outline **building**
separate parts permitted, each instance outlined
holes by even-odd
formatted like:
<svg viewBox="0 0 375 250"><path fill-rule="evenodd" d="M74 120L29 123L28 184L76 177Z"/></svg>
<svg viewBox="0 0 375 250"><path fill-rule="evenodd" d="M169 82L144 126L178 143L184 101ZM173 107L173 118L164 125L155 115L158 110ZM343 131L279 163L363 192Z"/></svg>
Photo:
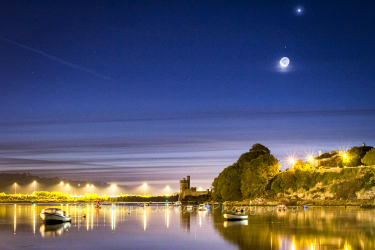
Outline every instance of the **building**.
<svg viewBox="0 0 375 250"><path fill-rule="evenodd" d="M189 196L196 197L204 195L206 196L211 194L210 193L209 189L208 189L204 191L197 191L197 188L195 187L191 187L190 184L190 176L187 176L186 180L184 177L181 181L180 179L180 193L179 200L181 201L186 199L188 195Z"/></svg>
<svg viewBox="0 0 375 250"><path fill-rule="evenodd" d="M314 167L317 168L324 166L325 167L336 167L342 165L342 160L345 156L343 150L334 150L329 153L327 150L324 154L322 154L322 150L319 150L319 156L315 157L314 158Z"/></svg>
<svg viewBox="0 0 375 250"><path fill-rule="evenodd" d="M332 168L343 167L343 160L347 158L348 156L342 151L344 150L335 150L330 152L332 153L326 152L323 155L321 150L319 150L319 156L313 158L314 164L313 164L315 168L321 168L319 167L328 168ZM364 141L362 147L354 147L352 148L357 148L359 153L359 159L362 159L368 151L374 148L370 146L366 146L365 142Z"/></svg>

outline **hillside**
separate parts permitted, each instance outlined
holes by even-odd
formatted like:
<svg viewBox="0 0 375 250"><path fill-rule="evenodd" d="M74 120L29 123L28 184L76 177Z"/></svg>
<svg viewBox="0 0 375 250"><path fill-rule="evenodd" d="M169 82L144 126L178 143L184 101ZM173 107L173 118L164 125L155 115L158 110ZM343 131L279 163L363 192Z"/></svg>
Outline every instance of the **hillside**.
<svg viewBox="0 0 375 250"><path fill-rule="evenodd" d="M333 204L333 201L339 201L334 204L344 204L350 201L357 201L362 205L361 201L372 201L375 197L375 166L343 167L315 169L311 164L298 160L293 163L293 168L283 171L279 171L280 166L277 159L271 154L269 149L260 144L255 144L248 152L243 154L236 163L224 169L214 181L212 185L213 187L212 199L215 201L226 201L251 202L266 204L267 202L280 201L290 204L316 203L323 204ZM362 155L351 153L348 158L352 162L361 162ZM365 156L371 156L372 154L370 150Z"/></svg>

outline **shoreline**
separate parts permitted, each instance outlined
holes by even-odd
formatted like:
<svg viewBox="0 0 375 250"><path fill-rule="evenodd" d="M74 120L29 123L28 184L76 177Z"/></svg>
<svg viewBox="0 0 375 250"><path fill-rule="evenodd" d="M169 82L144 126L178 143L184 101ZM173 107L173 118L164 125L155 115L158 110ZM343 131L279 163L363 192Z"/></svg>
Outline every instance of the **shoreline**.
<svg viewBox="0 0 375 250"><path fill-rule="evenodd" d="M337 207L342 206L348 206L371 207L375 208L375 200L372 199L368 200L298 200L280 199L278 200L272 200L252 201L246 200L241 202L239 201L227 201L219 204L222 204L228 206L275 206L282 203L288 206L302 206L306 205L310 207L327 206L333 206ZM212 204L217 204L217 202L207 202L207 204Z"/></svg>

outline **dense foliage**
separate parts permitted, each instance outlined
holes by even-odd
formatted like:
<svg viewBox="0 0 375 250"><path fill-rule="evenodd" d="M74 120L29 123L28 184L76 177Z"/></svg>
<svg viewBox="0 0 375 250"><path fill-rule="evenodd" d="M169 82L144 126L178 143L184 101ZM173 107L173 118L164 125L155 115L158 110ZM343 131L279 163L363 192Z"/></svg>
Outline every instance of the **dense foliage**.
<svg viewBox="0 0 375 250"><path fill-rule="evenodd" d="M224 169L214 181L212 184L213 189L212 198L215 200L225 200L230 201L237 200L241 200L245 198L253 198L262 195L270 181L278 172L279 166L278 161L274 156L270 154L270 150L266 147L260 144L254 144L250 150L242 155L241 156L236 163Z"/></svg>
<svg viewBox="0 0 375 250"><path fill-rule="evenodd" d="M375 168L369 167L358 167L358 161L362 161L365 165L375 165L375 149L370 150L362 160L364 154L364 148L354 147L348 151L348 156L346 164L350 166L355 165L355 167L342 168L341 171L316 171L309 164L299 160L294 163L293 168L280 172L278 161L270 152L268 148L260 144L255 144L249 151L241 156L236 163L224 169L214 181L212 185L213 189L212 200L231 201L247 199L252 199L260 197L275 197L279 195L293 195L300 194L313 196L319 193L323 194L321 197L326 197L324 194L338 199L352 199L356 198L357 192L369 190L375 186Z"/></svg>
<svg viewBox="0 0 375 250"><path fill-rule="evenodd" d="M365 156L361 160L363 164L368 165L368 166L375 165L375 148L372 148L371 150L367 152Z"/></svg>
<svg viewBox="0 0 375 250"><path fill-rule="evenodd" d="M362 159L371 148L372 147L352 147L351 149L347 151L347 159L344 160L344 165L346 165L348 167L356 167L362 165L361 159Z"/></svg>

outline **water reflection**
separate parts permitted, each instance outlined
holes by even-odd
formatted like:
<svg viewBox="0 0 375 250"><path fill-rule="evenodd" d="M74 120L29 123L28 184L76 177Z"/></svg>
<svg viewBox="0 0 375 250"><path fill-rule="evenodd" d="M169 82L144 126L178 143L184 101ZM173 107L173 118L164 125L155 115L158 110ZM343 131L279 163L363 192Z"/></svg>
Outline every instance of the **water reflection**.
<svg viewBox="0 0 375 250"><path fill-rule="evenodd" d="M14 234L16 234L17 224L17 206L18 205L14 204Z"/></svg>
<svg viewBox="0 0 375 250"><path fill-rule="evenodd" d="M180 243L169 242L175 237L181 240L201 242L216 243L221 247L227 246L243 249L375 249L375 211L356 208L351 209L310 207L306 210L280 212L264 209L248 210L249 219L242 221L225 221L222 214L222 207L212 208L208 211L187 210L185 206L177 207L167 205L143 207L120 204L102 204L101 210L92 204L63 204L47 205L16 204L12 205L0 205L0 235L11 234L12 237L4 237L15 243L29 235L38 243L38 237L49 237L64 238L69 228L69 236L79 241L81 237L92 240L97 237L104 242L111 235L126 235L137 239L137 242L158 241L160 237L173 246ZM72 224L44 225L39 216L42 208L53 207L63 208L72 218ZM140 249L143 244L137 243ZM40 234L34 233L39 229Z"/></svg>
<svg viewBox="0 0 375 250"><path fill-rule="evenodd" d="M60 236L70 228L71 224L72 223L66 222L65 223L51 224L45 224L41 225L40 230L41 235L43 238L48 237L56 237Z"/></svg>
<svg viewBox="0 0 375 250"><path fill-rule="evenodd" d="M194 214L186 211L187 210L182 209L182 211L179 211L180 217L180 222L181 226L187 230L189 233L190 231L190 224L191 216Z"/></svg>
<svg viewBox="0 0 375 250"><path fill-rule="evenodd" d="M354 209L350 211L342 208L320 208L319 207L306 210L301 209L298 213L284 212L280 212L274 213L261 211L253 215L249 215L249 221L216 223L214 225L215 229L227 240L236 244L242 249L247 249L251 248L258 249L373 249L375 246L375 230L374 225L375 221L374 212L369 210ZM213 214L216 220L221 220L221 211L217 213Z"/></svg>
<svg viewBox="0 0 375 250"><path fill-rule="evenodd" d="M226 227L235 226L247 226L248 224L248 220L241 220L239 221L224 221L223 225L226 229Z"/></svg>

